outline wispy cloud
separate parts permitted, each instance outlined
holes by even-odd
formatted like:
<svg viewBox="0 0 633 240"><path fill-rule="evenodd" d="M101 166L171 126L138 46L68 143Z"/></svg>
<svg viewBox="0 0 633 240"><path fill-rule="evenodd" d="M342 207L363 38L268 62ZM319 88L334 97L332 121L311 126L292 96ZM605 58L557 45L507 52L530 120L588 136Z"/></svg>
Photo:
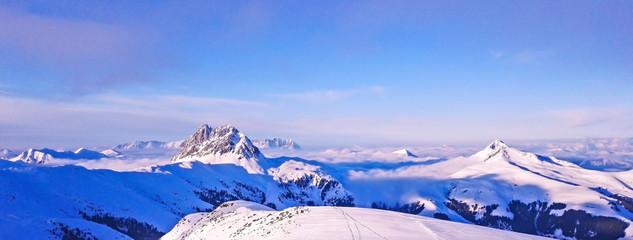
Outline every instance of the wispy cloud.
<svg viewBox="0 0 633 240"><path fill-rule="evenodd" d="M296 100L300 101L315 102L332 102L348 98L355 96L364 94L378 96L384 94L385 88L381 86L370 86L372 87L367 87L344 90L325 90L296 93L276 94L272 96L277 97L283 99Z"/></svg>
<svg viewBox="0 0 633 240"><path fill-rule="evenodd" d="M620 119L621 117L631 113L630 111L625 109L619 108L579 108L575 109L571 109L548 111L546 114L561 122L564 126L569 127L585 127L608 122L613 120Z"/></svg>
<svg viewBox="0 0 633 240"><path fill-rule="evenodd" d="M49 77L45 80L56 82L55 86L65 92L80 93L103 91L118 86L147 81L151 80L149 72L169 65L172 60L166 60L164 51L157 51L153 47L156 40L152 40L152 34L145 29L132 27L131 25L121 25L77 19L65 18L36 14L18 9L13 9L0 6L0 14L3 18L0 22L0 49L11 58L28 66L36 67L40 71L49 72ZM16 81L16 85L24 79L6 79L6 81Z"/></svg>
<svg viewBox="0 0 633 240"><path fill-rule="evenodd" d="M491 58L498 60L503 60L521 64L534 63L540 63L549 59L555 56L556 51L553 49L526 49L518 51L514 51L502 50L497 49L495 50L490 50L489 53Z"/></svg>
<svg viewBox="0 0 633 240"><path fill-rule="evenodd" d="M0 14L4 17L0 24L0 43L5 48L28 54L40 60L51 61L60 61L67 63L90 59L110 58L123 54L129 50L129 42L134 42L134 34L129 30L119 26L87 22L83 21L61 19L41 16L25 12L0 7Z"/></svg>
<svg viewBox="0 0 633 240"><path fill-rule="evenodd" d="M267 108L267 103L227 99L193 97L181 96L161 96L155 95L141 96L105 95L85 96L79 101L51 101L0 95L0 109L10 114L0 114L0 146L7 147L29 145L29 147L59 147L41 144L59 142L71 145L75 147L82 146L86 143L92 146L105 143L110 144L125 141L144 139L177 140L185 137L190 131L201 123L246 125L254 115L262 114Z"/></svg>

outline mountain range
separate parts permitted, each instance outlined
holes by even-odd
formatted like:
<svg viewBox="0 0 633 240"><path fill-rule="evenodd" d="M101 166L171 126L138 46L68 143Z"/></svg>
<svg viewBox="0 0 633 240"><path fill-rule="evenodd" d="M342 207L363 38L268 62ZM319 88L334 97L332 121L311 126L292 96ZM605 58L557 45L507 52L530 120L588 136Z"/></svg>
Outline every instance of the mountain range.
<svg viewBox="0 0 633 240"><path fill-rule="evenodd" d="M70 159L74 160L83 159L99 159L109 157L104 154L94 151L80 148L75 151L58 151L46 148L41 149L30 149L10 159L13 161L22 161L28 163L32 163L43 164L53 159Z"/></svg>
<svg viewBox="0 0 633 240"><path fill-rule="evenodd" d="M278 148L293 150L301 150L301 147L295 142L291 139L272 138L274 139L253 140L252 142L258 149Z"/></svg>
<svg viewBox="0 0 633 240"><path fill-rule="evenodd" d="M122 172L100 169L91 170L71 165L53 167L19 161L15 162L0 160L0 199L0 239L28 238L33 239L51 238L152 239L168 233L165 238L186 236L199 237L199 233L228 234L233 238L264 235L271 239L293 238L296 234L318 231L323 224L337 226L331 230L334 238L348 237L339 234L348 230L352 239L362 236L410 236L420 234L441 238L473 238L487 232L491 238L521 239L525 236L479 227L475 225L562 239L614 239L633 236L633 228L629 228L633 217L633 171L608 172L586 169L565 160L518 150L497 139L481 150L469 156L390 164L328 163L295 157L266 158L246 135L229 125L212 128L206 124L199 127L182 145L179 152L167 164L150 166L134 171ZM393 219L395 226L403 226L401 231L380 229L378 219ZM222 208L224 202L242 200L250 202L232 202L237 208ZM449 229L464 228L463 236ZM338 218L323 217L337 213Z"/></svg>

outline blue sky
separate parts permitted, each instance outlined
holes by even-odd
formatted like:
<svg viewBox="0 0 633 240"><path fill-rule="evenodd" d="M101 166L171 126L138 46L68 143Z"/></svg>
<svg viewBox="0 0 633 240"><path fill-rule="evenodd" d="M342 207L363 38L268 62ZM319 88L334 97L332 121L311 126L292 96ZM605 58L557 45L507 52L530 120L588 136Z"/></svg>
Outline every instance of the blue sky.
<svg viewBox="0 0 633 240"><path fill-rule="evenodd" d="M252 138L279 137L293 138L304 145L322 146L329 145L404 145L476 143L484 144L496 138L511 140L582 138L589 137L633 137L633 1L497 1L475 2L453 1L348 1L338 2L252 1L81 1L0 1L0 148L107 146L134 140L176 140L186 138L201 122L213 125L233 124Z"/></svg>

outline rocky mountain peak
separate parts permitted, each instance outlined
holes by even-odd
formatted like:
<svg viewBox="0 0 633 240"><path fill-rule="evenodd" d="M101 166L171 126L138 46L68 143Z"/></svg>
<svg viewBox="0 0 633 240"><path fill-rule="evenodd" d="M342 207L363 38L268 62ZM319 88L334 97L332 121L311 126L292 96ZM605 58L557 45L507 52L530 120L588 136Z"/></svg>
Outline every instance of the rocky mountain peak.
<svg viewBox="0 0 633 240"><path fill-rule="evenodd" d="M206 124L202 124L185 142L185 146L188 145L195 144L199 144L209 139L209 137L213 129Z"/></svg>
<svg viewBox="0 0 633 240"><path fill-rule="evenodd" d="M188 139L186 140L184 145L179 154L172 158L173 162L192 160L196 160L208 163L232 163L236 165L245 167L250 172L262 173L263 169L258 164L259 160L265 158L258 148L254 146L248 137L233 126L229 125L220 126L213 129L204 124Z"/></svg>
<svg viewBox="0 0 633 240"><path fill-rule="evenodd" d="M496 139L485 148L477 153L475 155L480 157L484 159L484 161L486 161L491 158L501 153L505 156L508 156L507 151L509 148L503 141Z"/></svg>

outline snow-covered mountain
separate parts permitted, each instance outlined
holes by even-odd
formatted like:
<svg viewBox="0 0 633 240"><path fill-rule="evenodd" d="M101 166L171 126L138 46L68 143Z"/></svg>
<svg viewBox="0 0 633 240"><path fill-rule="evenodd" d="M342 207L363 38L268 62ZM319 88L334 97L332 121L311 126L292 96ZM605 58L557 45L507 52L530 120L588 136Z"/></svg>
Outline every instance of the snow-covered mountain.
<svg viewBox="0 0 633 240"><path fill-rule="evenodd" d="M8 149L0 149L0 159L9 159L15 157L17 154Z"/></svg>
<svg viewBox="0 0 633 240"><path fill-rule="evenodd" d="M519 147L528 151L550 156L554 156L575 163L583 168L606 171L624 171L633 169L633 138L590 138L582 140L555 141L525 144Z"/></svg>
<svg viewBox="0 0 633 240"><path fill-rule="evenodd" d="M614 239L626 235L631 236L633 232L631 228L632 209L627 202L632 202L633 190L629 186L633 181L632 172L611 173L588 170L566 161L516 150L497 140L479 152L468 157L460 157L437 162L404 167L393 170L350 171L349 179L342 182L355 197L357 206L369 206L398 210L388 204L392 203L423 205L423 209L418 212L422 215L439 217L521 232L562 238L593 239ZM370 191L362 188L367 185L373 186Z"/></svg>
<svg viewBox="0 0 633 240"><path fill-rule="evenodd" d="M412 157L416 158L419 156L417 156L409 151L410 150L405 149L402 149L394 151L392 153L402 156L407 157Z"/></svg>
<svg viewBox="0 0 633 240"><path fill-rule="evenodd" d="M107 149L100 152L100 153L106 156L111 157L121 157L123 156L122 153L113 149Z"/></svg>
<svg viewBox="0 0 633 240"><path fill-rule="evenodd" d="M517 150L498 140L472 155L452 158L418 158L414 161L377 163L320 161L291 157L265 158L243 133L229 125L212 128L204 124L185 141L181 150L169 164L149 166L135 172L120 172L108 170L90 170L73 165L53 167L0 160L0 239L26 238L30 239L88 237L105 239L156 238L169 231L182 217L196 212L211 211L227 201L245 200L278 210L299 206L324 205L383 209L412 214L406 216L423 222L417 215L564 239L616 239L620 237L632 237L633 201L633 171L607 172L584 169L571 162ZM373 218L357 221L364 214L372 215L383 211L359 209L359 216L340 213L344 218L322 224L343 226L345 218L359 228L354 234L364 234L375 227L369 225ZM196 227L188 230L179 225L178 234L208 229ZM272 224L271 237L287 226ZM282 211L266 213L281 218L289 214ZM311 229L300 226L288 232ZM323 208L327 214L337 208ZM243 230L237 236L251 236ZM429 231L438 236L448 233ZM217 219L218 226L227 226ZM391 150L383 153L393 156ZM397 215L379 215L385 218Z"/></svg>
<svg viewBox="0 0 633 240"><path fill-rule="evenodd" d="M58 151L46 148L41 149L30 149L10 159L12 161L22 161L28 163L44 164L54 159L70 159L74 160L83 159L97 159L106 158L109 157L99 152L94 151L80 148L73 152L71 151Z"/></svg>
<svg viewBox="0 0 633 240"><path fill-rule="evenodd" d="M374 209L342 207L294 207L278 211L256 203L244 201L230 201L221 205L212 212L197 213L186 216L167 234L162 239L280 239L444 239L448 240L459 239L497 239L501 240L522 239L547 239L541 237L480 227L467 224L445 221L426 217Z"/></svg>
<svg viewBox="0 0 633 240"><path fill-rule="evenodd" d="M270 175L248 173L244 167L231 164L209 164L196 161L186 161L159 166L148 167L139 172L120 172L108 170L90 170L76 166L64 166L52 167L0 160L0 207L0 239L82 239L94 237L100 239L156 239L168 231L184 216L196 212L212 210L224 202L241 199L256 202L275 209L306 205L327 205L352 206L354 199L341 183L315 166L305 163L287 163L270 168ZM295 167L303 169L297 172L293 171Z"/></svg>
<svg viewBox="0 0 633 240"><path fill-rule="evenodd" d="M226 163L244 167L250 173L256 173L261 174L265 172L260 163L266 159L258 148L254 146L248 137L234 127L229 125L221 126L213 129L206 124L203 125L185 141L179 154L172 159L173 162L192 161L200 161L205 163L218 164Z"/></svg>
<svg viewBox="0 0 633 240"><path fill-rule="evenodd" d="M301 147L295 142L291 139L286 139L274 138L272 139L254 140L252 141L254 145L260 149L274 149L279 148L291 150L301 150Z"/></svg>
<svg viewBox="0 0 633 240"><path fill-rule="evenodd" d="M132 142L118 145L112 148L112 149L117 150L131 150L152 149L162 148L171 149L179 149L183 146L184 142L184 141L165 142L159 141L136 141Z"/></svg>

